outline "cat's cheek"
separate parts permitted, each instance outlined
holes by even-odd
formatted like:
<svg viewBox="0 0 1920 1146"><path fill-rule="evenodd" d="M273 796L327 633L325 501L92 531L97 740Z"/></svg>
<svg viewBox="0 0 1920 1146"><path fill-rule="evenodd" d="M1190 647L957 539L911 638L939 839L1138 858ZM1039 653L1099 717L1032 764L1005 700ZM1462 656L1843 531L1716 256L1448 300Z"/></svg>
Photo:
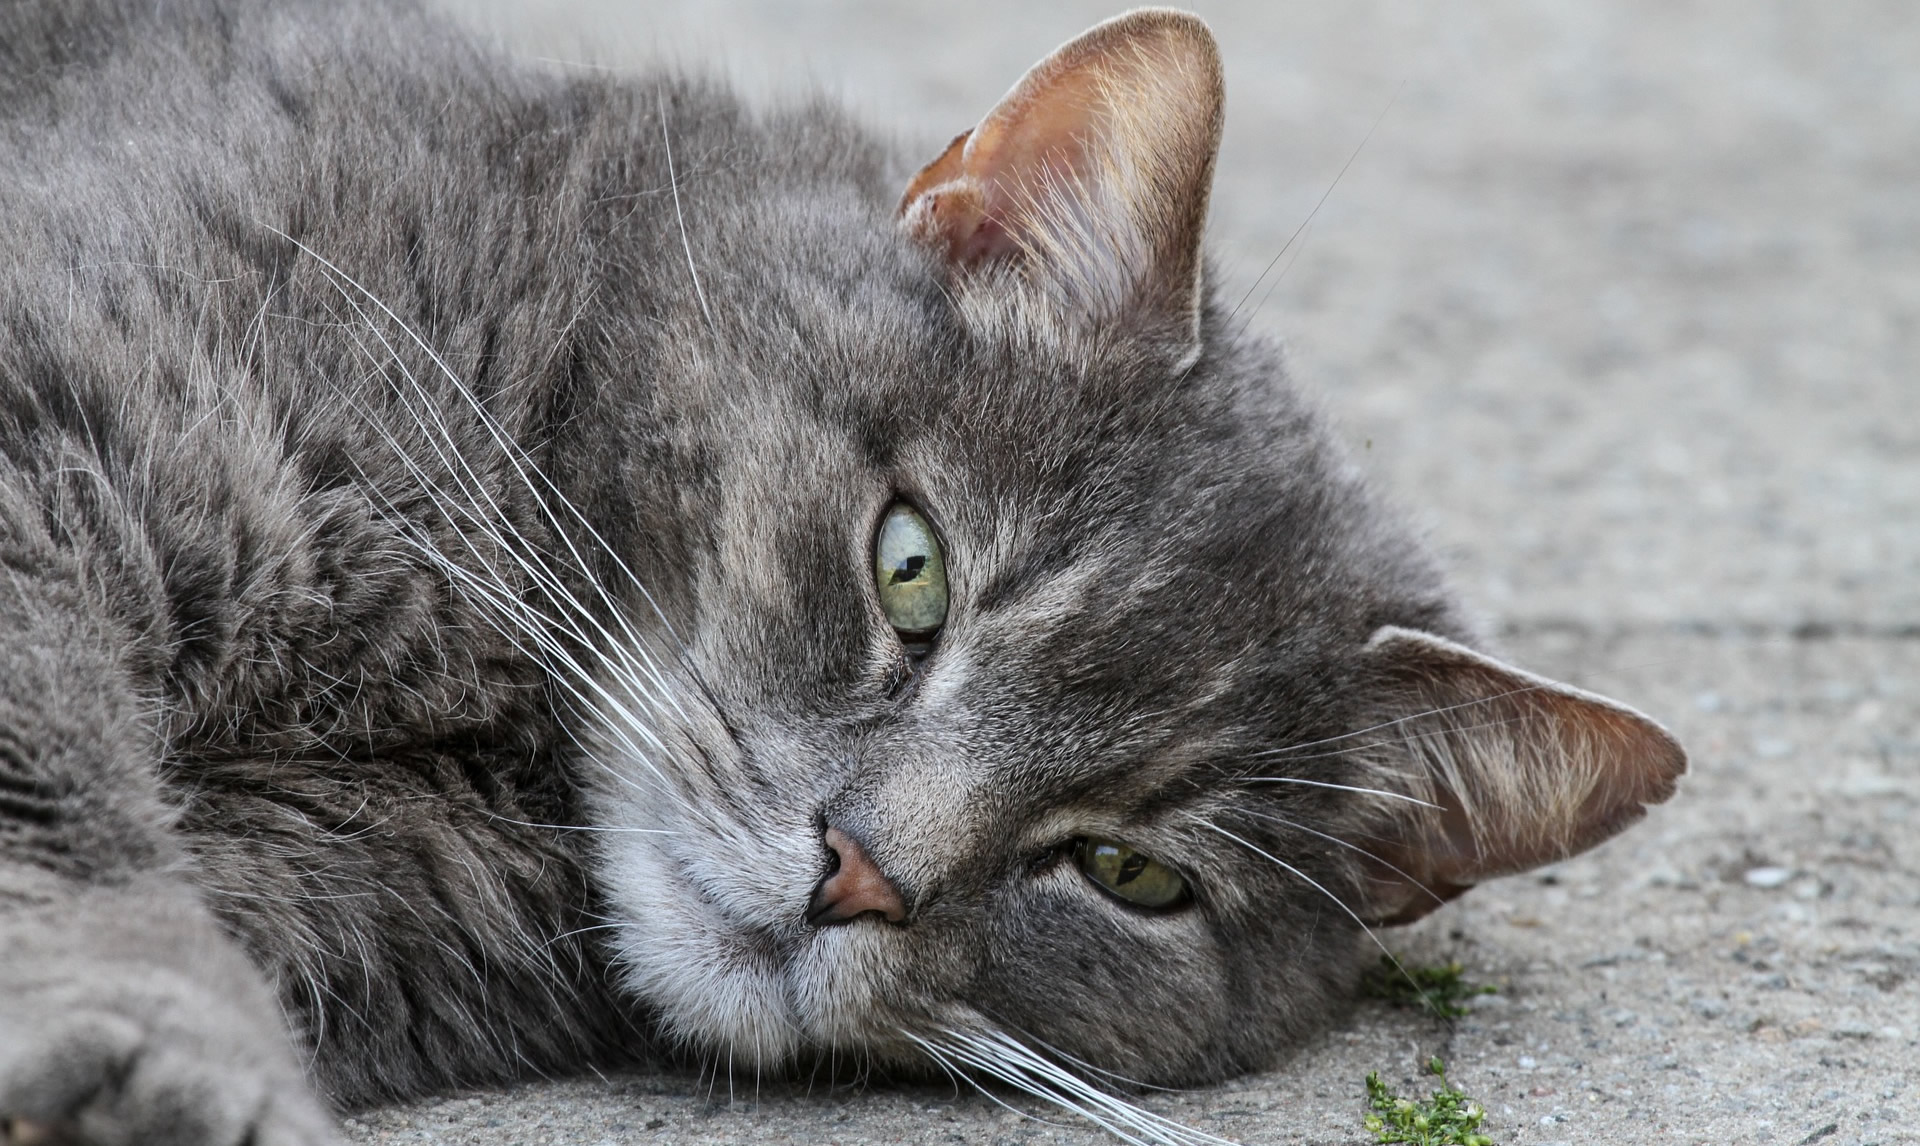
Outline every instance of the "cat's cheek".
<svg viewBox="0 0 1920 1146"><path fill-rule="evenodd" d="M763 1060L781 1061L793 1055L797 1042L779 959L770 945L749 942L741 932L725 925L723 916L669 876L667 865L643 859L637 850L618 860L604 860L603 875L618 920L611 944L624 986L655 1012L667 1030L695 1047L744 1051Z"/></svg>
<svg viewBox="0 0 1920 1146"><path fill-rule="evenodd" d="M984 965L968 993L989 1005L998 1018L1058 1049L1106 1069L1148 1081L1191 1074L1192 1064L1205 1058L1229 1019L1229 996L1224 968L1205 912L1196 904L1171 912L1151 912L1120 902L1095 887L1072 863L1060 863L1036 875L1016 899L1004 902L999 913L1003 924L993 959Z"/></svg>

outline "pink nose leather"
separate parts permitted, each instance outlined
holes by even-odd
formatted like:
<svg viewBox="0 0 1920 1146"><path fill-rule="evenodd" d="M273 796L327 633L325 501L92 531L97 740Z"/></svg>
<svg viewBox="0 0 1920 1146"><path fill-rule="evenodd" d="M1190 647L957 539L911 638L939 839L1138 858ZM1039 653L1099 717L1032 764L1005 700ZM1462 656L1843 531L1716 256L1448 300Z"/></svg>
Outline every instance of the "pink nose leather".
<svg viewBox="0 0 1920 1146"><path fill-rule="evenodd" d="M815 927L844 923L869 912L877 913L888 922L898 924L906 919L906 906L898 891L853 838L835 827L827 827L823 840L836 858L835 865L815 890L808 907L807 922Z"/></svg>

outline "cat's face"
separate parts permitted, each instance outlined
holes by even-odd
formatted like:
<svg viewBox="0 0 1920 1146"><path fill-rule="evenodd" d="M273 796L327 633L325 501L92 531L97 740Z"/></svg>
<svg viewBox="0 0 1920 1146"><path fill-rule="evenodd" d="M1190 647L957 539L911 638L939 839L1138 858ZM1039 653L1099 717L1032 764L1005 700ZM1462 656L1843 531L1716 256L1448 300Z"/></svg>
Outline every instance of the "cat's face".
<svg viewBox="0 0 1920 1146"><path fill-rule="evenodd" d="M1276 774L1350 783L1357 770L1340 758L1267 759L1262 750L1317 741L1366 723L1351 686L1366 637L1383 622L1442 622L1431 580L1407 546L1378 540L1366 507L1283 392L1250 380L1244 389L1204 362L1176 388L1168 360L1085 344L1083 360L1036 345L921 345L925 364L907 377L867 378L865 410L756 412L739 420L717 465L712 548L697 570L697 608L681 635L709 695L679 696L726 721L691 723L693 744L660 757L674 800L628 763L604 799L610 821L672 834L609 836L605 849L625 926L620 938L636 983L690 1034L779 1058L810 1043L914 1052L901 1033L980 1028L980 1018L1129 1073L1191 1076L1243 1061L1236 1041L1282 1038L1325 1007L1350 961L1353 924L1328 897L1251 849L1282 855L1342 899L1352 900L1348 865L1308 832L1284 830L1270 815L1336 833L1343 792L1261 780ZM840 925L808 926L809 903L833 862L822 835L829 826L853 838L899 893L904 920L873 912ZM1179 884L1170 903L1135 903L1089 877L1085 840L1121 843L1156 864L1146 877ZM925 579L936 558L945 599L901 633L886 606ZM885 452L869 454L861 429L883 424Z"/></svg>
<svg viewBox="0 0 1920 1146"><path fill-rule="evenodd" d="M700 460L678 497L684 526L668 557L634 556L659 608L638 607L592 692L589 765L616 951L634 989L692 1045L768 1065L831 1050L905 1062L1015 1055L997 1034L1142 1081L1192 1081L1258 1065L1327 1013L1350 980L1360 922L1414 917L1479 878L1561 856L1605 837L1669 791L1683 757L1659 728L1621 707L1516 672L1453 643L1468 636L1417 547L1372 504L1283 379L1273 350L1237 335L1202 287L1199 240L1220 112L1218 61L1203 26L1175 13L1134 13L1061 49L910 185L897 223L876 214L847 222L857 258L820 259L817 283L772 252L762 281L717 289L718 326L704 298L672 372L682 424L667 448Z"/></svg>

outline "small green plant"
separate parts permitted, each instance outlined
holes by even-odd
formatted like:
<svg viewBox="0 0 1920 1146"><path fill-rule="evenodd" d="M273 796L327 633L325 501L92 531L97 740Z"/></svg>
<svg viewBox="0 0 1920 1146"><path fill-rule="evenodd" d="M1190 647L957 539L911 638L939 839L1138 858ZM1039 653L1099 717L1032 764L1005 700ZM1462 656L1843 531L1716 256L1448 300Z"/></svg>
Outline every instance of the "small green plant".
<svg viewBox="0 0 1920 1146"><path fill-rule="evenodd" d="M1447 1082L1443 1060L1436 1056L1428 1060L1427 1071L1439 1079L1441 1085L1426 1102L1393 1096L1376 1072L1370 1072L1365 1079L1371 1113L1364 1118L1365 1128L1374 1133L1378 1143L1417 1146L1494 1146L1491 1137L1477 1132L1486 1110Z"/></svg>
<svg viewBox="0 0 1920 1146"><path fill-rule="evenodd" d="M1384 954L1376 967L1368 971L1362 981L1362 991L1371 997L1382 999L1399 1006L1417 1007L1439 1018L1456 1018L1469 1013L1462 1000L1476 996L1497 993L1497 987L1470 983L1463 979L1464 968L1458 961L1423 967L1404 964Z"/></svg>

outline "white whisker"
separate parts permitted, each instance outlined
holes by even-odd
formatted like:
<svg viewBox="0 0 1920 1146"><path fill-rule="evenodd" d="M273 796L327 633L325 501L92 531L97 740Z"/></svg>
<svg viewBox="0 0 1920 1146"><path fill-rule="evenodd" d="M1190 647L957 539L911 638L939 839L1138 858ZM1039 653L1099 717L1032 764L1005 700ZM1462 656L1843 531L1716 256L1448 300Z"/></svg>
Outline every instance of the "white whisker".
<svg viewBox="0 0 1920 1146"><path fill-rule="evenodd" d="M1442 904L1446 901L1409 873L1374 853L1342 838L1323 832L1278 815L1245 808L1236 808L1235 813L1265 820L1309 834L1353 851L1406 879L1409 884L1428 895L1437 904Z"/></svg>
<svg viewBox="0 0 1920 1146"><path fill-rule="evenodd" d="M1276 784L1292 784L1345 791L1403 801L1440 811L1442 806L1405 794L1379 789L1310 780L1292 777L1242 777L1239 782L1251 784L1271 783Z"/></svg>
<svg viewBox="0 0 1920 1146"><path fill-rule="evenodd" d="M1106 1092L999 1030L982 1034L947 1028L936 1040L907 1034L945 1069L968 1065L1020 1090L1084 1118L1123 1141L1138 1146L1234 1146L1227 1140L1193 1129ZM961 1075L997 1104L1014 1109L961 1071Z"/></svg>
<svg viewBox="0 0 1920 1146"><path fill-rule="evenodd" d="M523 573L545 600L561 609L558 616L537 610L499 579L482 576L447 556L370 481L366 487L375 492L404 537L462 593L514 647L548 667L550 676L635 761L652 773L661 791L698 819L710 818L660 770L652 757L668 750L633 707L611 691L571 653L563 637L590 653L631 699L664 703L686 719L678 698L624 614L599 583L536 484L530 465L523 463L516 446L439 354L366 287L306 246L276 230L328 270L342 298L410 387L396 393L462 498L454 498L371 413L343 394L416 480L421 491L450 522L465 522ZM616 635L568 588L565 579L518 529L458 448L453 432L391 343L346 289L347 285L369 300L433 360L482 424L566 548L573 567L594 590L620 630ZM605 542L564 495L540 474L541 481L606 551ZM630 778L609 766L583 744L583 755L620 783L641 790ZM465 530L454 530L462 546L487 569L492 563ZM671 627L630 569L614 559L672 635ZM380 362L357 337L355 343L378 371ZM633 741L635 736L648 743L647 751Z"/></svg>
<svg viewBox="0 0 1920 1146"><path fill-rule="evenodd" d="M486 817L492 821L523 827L556 831L619 834L674 835L679 834L669 829L659 829L628 827L611 827L546 823L521 820L490 813Z"/></svg>
<svg viewBox="0 0 1920 1146"><path fill-rule="evenodd" d="M664 90L656 90L660 125L675 213L691 279L710 332L717 333L712 314L700 281L689 239L682 207L667 121L667 112Z"/></svg>
<svg viewBox="0 0 1920 1146"><path fill-rule="evenodd" d="M298 248L381 310L432 361L502 451L502 455L545 516L557 526L559 520L539 491L543 485L566 509L569 516L586 529L603 554L609 557L645 599L669 634L674 635L670 622L645 586L585 517L543 472L522 457L524 451L505 432L462 378L447 364L442 356L417 332L363 284L305 244L263 221L260 225ZM565 530L556 528L556 535L575 558L579 570L589 569ZM394 356L411 383L419 385ZM608 605L614 604L601 589L602 596Z"/></svg>
<svg viewBox="0 0 1920 1146"><path fill-rule="evenodd" d="M1323 894L1358 924L1372 942L1401 975L1407 979L1423 997L1427 995L1399 959L1382 941L1373 927L1369 926L1354 910L1325 887L1293 865L1273 855L1241 837L1209 821L1197 820L1200 825L1237 843L1279 866Z"/></svg>

